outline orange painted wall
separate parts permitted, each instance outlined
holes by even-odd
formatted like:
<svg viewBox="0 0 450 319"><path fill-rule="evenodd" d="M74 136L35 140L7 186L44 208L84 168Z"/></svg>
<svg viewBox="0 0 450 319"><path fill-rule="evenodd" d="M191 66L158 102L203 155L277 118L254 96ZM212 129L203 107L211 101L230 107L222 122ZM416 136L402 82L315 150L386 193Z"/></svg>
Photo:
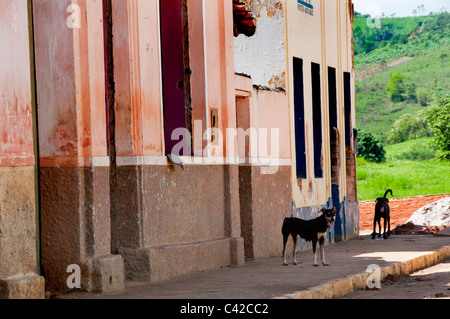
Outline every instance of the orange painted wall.
<svg viewBox="0 0 450 319"><path fill-rule="evenodd" d="M0 51L0 95L0 166L34 166L33 131L31 84L31 79L29 42L28 17L28 9L26 0L2 1L0 5L0 38L6 46Z"/></svg>
<svg viewBox="0 0 450 319"><path fill-rule="evenodd" d="M67 22L71 15L67 10L72 1L50 0L35 0L34 5L34 17L36 58L36 78L41 166L77 166L92 165L93 157L107 157L105 88L103 33L103 13L102 2L85 1L77 1L80 11L80 28L70 28Z"/></svg>
<svg viewBox="0 0 450 319"><path fill-rule="evenodd" d="M114 72L116 89L115 100L116 126L116 148L118 156L163 156L162 118L161 107L161 71L159 29L159 9L158 0L131 0L129 1L112 1L113 17L114 53Z"/></svg>
<svg viewBox="0 0 450 319"><path fill-rule="evenodd" d="M203 134L207 128L211 127L211 110L216 109L219 115L219 122L218 126L224 136L223 147L216 149L213 156L224 156L226 152L226 128L232 128L236 127L234 68L233 27L232 2L223 0L209 1L194 0L188 2L189 31L190 43L190 65L192 72L191 82L192 90L194 150L194 155L201 157L205 146ZM202 139L197 133L202 131Z"/></svg>

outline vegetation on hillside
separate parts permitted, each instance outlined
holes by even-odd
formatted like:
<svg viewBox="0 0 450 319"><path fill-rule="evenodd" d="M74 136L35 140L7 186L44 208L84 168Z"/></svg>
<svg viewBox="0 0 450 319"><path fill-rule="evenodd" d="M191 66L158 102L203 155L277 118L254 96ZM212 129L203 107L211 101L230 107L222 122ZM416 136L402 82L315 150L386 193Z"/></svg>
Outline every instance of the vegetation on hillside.
<svg viewBox="0 0 450 319"><path fill-rule="evenodd" d="M356 82L356 115L359 132L358 157L357 164L358 200L371 200L389 188L395 189L395 197L404 197L448 193L450 189L450 13L441 13L422 17L392 18L381 19L380 28L373 28L367 17L356 14L354 34Z"/></svg>
<svg viewBox="0 0 450 319"><path fill-rule="evenodd" d="M392 18L385 18L381 19L379 28L372 25L368 16L362 16L356 13L354 23L354 43L356 59L355 64L356 69L362 68L369 63L385 63L390 60L403 56L407 56L411 57L423 54L440 46L450 45L450 13L443 13L420 17Z"/></svg>
<svg viewBox="0 0 450 319"><path fill-rule="evenodd" d="M374 28L368 22L368 18L356 14L354 35L355 49L355 67L358 73L366 76L356 78L356 109L357 125L360 130L371 133L384 144L398 143L413 138L427 137L433 135L433 131L425 119L431 106L436 104L450 94L450 14L445 13L421 17L395 18L381 19L380 28Z"/></svg>

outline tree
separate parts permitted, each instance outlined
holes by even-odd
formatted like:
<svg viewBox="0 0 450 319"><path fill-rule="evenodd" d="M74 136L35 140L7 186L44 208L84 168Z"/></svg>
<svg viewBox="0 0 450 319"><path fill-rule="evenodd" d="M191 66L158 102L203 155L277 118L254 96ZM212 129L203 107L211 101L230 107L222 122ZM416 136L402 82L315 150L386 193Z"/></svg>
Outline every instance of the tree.
<svg viewBox="0 0 450 319"><path fill-rule="evenodd" d="M386 87L389 92L389 96L393 102L402 102L406 100L416 100L415 88L415 84L410 80L410 78L396 71L390 78L389 82Z"/></svg>
<svg viewBox="0 0 450 319"><path fill-rule="evenodd" d="M386 88L389 92L389 96L393 102L400 102L404 100L403 95L405 90L404 89L404 80L406 77L402 74L401 74L397 72L391 76L388 84Z"/></svg>
<svg viewBox="0 0 450 319"><path fill-rule="evenodd" d="M440 100L437 104L430 106L427 110L426 120L434 132L435 137L434 144L438 149L436 154L436 158L446 160L450 160L450 96L448 95Z"/></svg>
<svg viewBox="0 0 450 319"><path fill-rule="evenodd" d="M386 152L381 142L369 132L359 132L358 137L358 149L357 154L359 157L363 157L368 161L378 163L384 162L386 160L385 156Z"/></svg>
<svg viewBox="0 0 450 319"><path fill-rule="evenodd" d="M426 12L424 4L420 5L417 7L417 12L421 12L421 14L423 17L425 10Z"/></svg>

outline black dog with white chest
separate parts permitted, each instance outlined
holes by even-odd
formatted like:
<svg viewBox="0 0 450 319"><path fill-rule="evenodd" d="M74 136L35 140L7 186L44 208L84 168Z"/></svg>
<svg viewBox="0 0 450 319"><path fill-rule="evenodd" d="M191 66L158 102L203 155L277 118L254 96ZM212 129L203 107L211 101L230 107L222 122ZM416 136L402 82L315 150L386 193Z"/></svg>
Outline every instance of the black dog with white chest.
<svg viewBox="0 0 450 319"><path fill-rule="evenodd" d="M325 261L324 250L324 244L327 230L329 226L333 224L336 213L336 208L331 209L323 209L320 211L322 215L312 220L305 220L297 218L285 218L282 228L283 240L283 257L284 265L287 266L285 249L290 234L294 242L293 253L293 264L297 266L296 256L297 236L299 236L307 241L312 241L314 257L314 266L319 266L317 262L317 256L316 252L317 242L319 242L322 262L323 266L331 266Z"/></svg>
<svg viewBox="0 0 450 319"><path fill-rule="evenodd" d="M378 223L379 228L379 232L378 237L381 237L381 218L385 219L384 220L384 227L383 238L386 239L390 236L390 212L389 201L386 196L389 192L393 196L392 190L388 189L385 193L383 197L377 198L375 208L375 213L373 227L372 239L375 239L376 235L376 224ZM387 231L386 233L386 229L388 229Z"/></svg>

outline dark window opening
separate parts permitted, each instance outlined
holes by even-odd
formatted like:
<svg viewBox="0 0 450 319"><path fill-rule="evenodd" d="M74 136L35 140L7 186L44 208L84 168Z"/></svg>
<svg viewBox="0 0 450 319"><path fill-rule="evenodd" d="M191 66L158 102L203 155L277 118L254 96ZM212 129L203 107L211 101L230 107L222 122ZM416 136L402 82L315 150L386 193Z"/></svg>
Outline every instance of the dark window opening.
<svg viewBox="0 0 450 319"><path fill-rule="evenodd" d="M339 141L338 118L337 93L336 76L336 69L329 66L328 71L328 83L329 105L329 113L330 147L331 169L331 182L334 184L339 184L340 160L340 145Z"/></svg>
<svg viewBox="0 0 450 319"><path fill-rule="evenodd" d="M345 138L346 146L351 146L352 144L351 140L352 138L352 130L351 115L352 117L351 110L352 105L351 96L351 74L347 72L344 72L344 94L345 116Z"/></svg>
<svg viewBox="0 0 450 319"><path fill-rule="evenodd" d="M321 88L320 65L315 63L311 63L312 87L312 91L313 123L313 128L314 150L314 172L316 178L323 178L323 161L322 146L323 142L322 135L322 115Z"/></svg>
<svg viewBox="0 0 450 319"><path fill-rule="evenodd" d="M294 85L294 105L295 127L296 160L297 178L300 179L307 179L306 153L305 123L304 96L303 67L303 60L298 58L294 57L293 61Z"/></svg>
<svg viewBox="0 0 450 319"><path fill-rule="evenodd" d="M347 197L349 201L357 201L357 190L356 167L356 155L353 148L352 137L353 132L352 123L352 102L351 87L352 83L351 74L345 71L344 76L344 91L345 125L345 135L346 145L345 149L346 161L346 175L347 193Z"/></svg>

